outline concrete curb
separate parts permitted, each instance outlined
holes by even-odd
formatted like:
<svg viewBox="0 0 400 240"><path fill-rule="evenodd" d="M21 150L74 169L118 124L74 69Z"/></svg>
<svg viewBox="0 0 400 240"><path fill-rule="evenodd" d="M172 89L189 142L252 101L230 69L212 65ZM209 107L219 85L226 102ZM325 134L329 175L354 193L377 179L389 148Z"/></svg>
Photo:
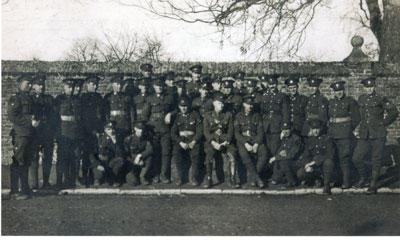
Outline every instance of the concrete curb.
<svg viewBox="0 0 400 240"><path fill-rule="evenodd" d="M263 190L241 189L161 189L131 190L127 190L104 188L90 188L88 189L66 189L59 192L58 195L65 195L69 194L74 195L122 195L154 196L169 195L300 195L315 194L319 195L322 194L322 189L309 188L289 190ZM366 192L367 188L361 189L349 189L343 190L340 188L332 188L332 194L336 195L348 193L353 194L362 194ZM391 189L389 188L378 188L378 193L400 194L400 188ZM10 190L8 189L2 189L2 195L8 194Z"/></svg>

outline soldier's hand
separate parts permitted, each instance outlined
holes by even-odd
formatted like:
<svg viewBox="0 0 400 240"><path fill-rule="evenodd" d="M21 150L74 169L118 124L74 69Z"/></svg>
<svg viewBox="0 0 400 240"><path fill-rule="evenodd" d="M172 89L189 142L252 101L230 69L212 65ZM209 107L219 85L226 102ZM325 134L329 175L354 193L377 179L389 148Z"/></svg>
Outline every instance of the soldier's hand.
<svg viewBox="0 0 400 240"><path fill-rule="evenodd" d="M194 141L192 141L188 144L188 148L191 149L193 149L196 143L196 141L192 140Z"/></svg>
<svg viewBox="0 0 400 240"><path fill-rule="evenodd" d="M247 151L249 152L253 150L252 146L248 143L245 143L244 145Z"/></svg>
<svg viewBox="0 0 400 240"><path fill-rule="evenodd" d="M167 113L164 119L165 124L169 125L171 122L171 113Z"/></svg>
<svg viewBox="0 0 400 240"><path fill-rule="evenodd" d="M188 145L187 144L183 142L179 142L179 146L180 145L182 149L186 150L188 147Z"/></svg>
<svg viewBox="0 0 400 240"><path fill-rule="evenodd" d="M107 160L107 157L105 155L99 154L99 156L100 160L105 161Z"/></svg>
<svg viewBox="0 0 400 240"><path fill-rule="evenodd" d="M310 166L305 166L305 171L308 173L312 172L313 170L314 169Z"/></svg>
<svg viewBox="0 0 400 240"><path fill-rule="evenodd" d="M97 170L102 171L104 171L105 170L103 166L99 165L97 166Z"/></svg>
<svg viewBox="0 0 400 240"><path fill-rule="evenodd" d="M216 143L218 142L212 141L211 142L211 143L214 149L219 150L220 150L220 144Z"/></svg>
<svg viewBox="0 0 400 240"><path fill-rule="evenodd" d="M258 143L255 143L253 146L253 153L257 153L258 147L259 147Z"/></svg>
<svg viewBox="0 0 400 240"><path fill-rule="evenodd" d="M32 119L32 126L36 128L37 127L39 126L40 123L41 122L34 119Z"/></svg>
<svg viewBox="0 0 400 240"><path fill-rule="evenodd" d="M272 164L275 160L276 162L276 157L275 156L271 158L270 159L269 163Z"/></svg>
<svg viewBox="0 0 400 240"><path fill-rule="evenodd" d="M358 139L360 138L359 131L353 131L354 136Z"/></svg>
<svg viewBox="0 0 400 240"><path fill-rule="evenodd" d="M284 157L288 156L287 155L287 154L286 150L282 150L282 152L281 150L279 154Z"/></svg>
<svg viewBox="0 0 400 240"><path fill-rule="evenodd" d="M134 164L136 165L140 165L141 158L142 156L143 155L139 154L135 157Z"/></svg>

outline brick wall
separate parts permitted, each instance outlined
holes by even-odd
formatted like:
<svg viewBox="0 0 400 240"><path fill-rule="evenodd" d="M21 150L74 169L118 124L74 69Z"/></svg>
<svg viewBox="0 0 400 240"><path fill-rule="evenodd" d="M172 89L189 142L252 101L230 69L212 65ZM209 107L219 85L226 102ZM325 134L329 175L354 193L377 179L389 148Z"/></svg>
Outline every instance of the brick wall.
<svg viewBox="0 0 400 240"><path fill-rule="evenodd" d="M328 98L332 98L332 92L329 86L333 81L343 80L347 81L346 94L357 99L363 92L360 80L367 77L374 75L378 76L377 87L377 92L388 97L400 110L400 65L381 65L375 62L359 63L327 62L288 62L224 63L202 62L204 72L227 75L238 70L245 70L248 76L257 75L261 73L278 73L283 75L279 80L281 86L286 77L291 76L306 76L312 74L320 77L324 79L321 90ZM123 73L128 76L135 76L139 69L140 63L112 64L101 63L85 64L70 62L51 62L29 61L2 61L2 113L1 117L2 123L2 163L5 164L9 163L12 155L11 142L9 135L11 124L7 118L7 103L11 94L17 90L16 78L22 73L45 73L47 77L47 92L54 96L62 92L62 81L66 76L84 77L90 74L96 74L102 78L99 87L99 92L104 95L109 89L108 84L111 77L118 73ZM169 62L155 65L154 72L161 73L171 69L177 72L186 72L193 62ZM400 137L400 120L396 120L389 128L388 144L394 144L396 138ZM309 95L307 86L303 82L300 86L300 92L306 95Z"/></svg>

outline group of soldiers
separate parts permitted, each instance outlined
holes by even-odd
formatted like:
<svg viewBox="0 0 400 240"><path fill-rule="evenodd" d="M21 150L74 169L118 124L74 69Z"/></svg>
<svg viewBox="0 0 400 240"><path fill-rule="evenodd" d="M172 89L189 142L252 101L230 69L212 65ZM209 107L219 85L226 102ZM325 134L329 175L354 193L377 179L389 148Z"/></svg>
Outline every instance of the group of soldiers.
<svg viewBox="0 0 400 240"><path fill-rule="evenodd" d="M366 91L357 101L345 94L345 81L338 81L330 85L335 97L329 100L321 94L319 88L323 80L315 77L306 78L311 93L309 97L299 94L299 79L292 77L285 80L286 94L278 89L278 75L266 74L256 77L246 77L244 72L240 71L228 77L203 75L201 65L193 65L186 76L169 72L157 76L153 73L151 64L141 64L141 77L125 79L122 74L111 78L112 91L103 97L97 92L100 77L90 76L85 79L63 79L63 93L54 98L45 93L45 76L22 76L18 79L19 91L12 95L8 103L8 118L14 124L11 133L14 152L10 169L11 185L10 197L14 199L32 198L32 189L39 189L38 169L40 154L42 159L43 189L50 188L49 178L52 165L54 145L57 144L56 188L73 188L77 186L96 186L107 183L117 187L128 184L174 183L178 185L184 184L186 175L193 186L199 186L202 180L206 189L213 186L212 174L218 160L222 162L228 175L228 184L234 188L239 188L244 179L237 176L245 170L246 181L253 187L265 188L267 184L285 184L289 188L301 184L323 187L323 193L330 194L333 179L340 176L343 189L352 187L351 165L355 165L360 179L354 187L368 187L367 193L377 194L377 182L382 162L387 132L386 128L395 121L399 111L386 97L377 95L375 89L375 78L371 77L360 81ZM201 179L201 169L205 169L205 177ZM370 155L372 169L367 163ZM84 84L88 90L82 92ZM171 165L175 170L171 175ZM19 192L19 180L22 186ZM29 180L33 183L31 190Z"/></svg>

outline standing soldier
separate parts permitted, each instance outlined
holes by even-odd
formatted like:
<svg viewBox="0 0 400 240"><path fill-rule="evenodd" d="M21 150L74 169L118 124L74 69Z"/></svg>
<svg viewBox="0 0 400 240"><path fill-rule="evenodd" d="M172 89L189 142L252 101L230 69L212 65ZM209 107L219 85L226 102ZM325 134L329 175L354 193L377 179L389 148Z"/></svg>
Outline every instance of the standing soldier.
<svg viewBox="0 0 400 240"><path fill-rule="evenodd" d="M111 79L113 91L105 95L104 100L104 105L105 117L106 121L114 121L116 124L116 132L118 136L119 134L123 138L130 134L131 128L131 123L134 118L134 106L131 97L121 92L122 76L117 76Z"/></svg>
<svg viewBox="0 0 400 240"><path fill-rule="evenodd" d="M148 107L147 100L149 94L148 90L149 83L145 79L141 79L138 84L139 91L140 91L133 99L134 107L135 105L134 112L134 120L137 121L147 121L147 120L149 116L149 111Z"/></svg>
<svg viewBox="0 0 400 240"><path fill-rule="evenodd" d="M55 102L55 108L60 120L56 139L58 144L57 161L56 169L57 177L57 187L61 188L63 184L63 177L64 179L64 184L68 187L74 188L76 185L77 175L77 167L81 157L81 142L82 126L81 117L82 115L80 102L78 98L73 95L74 88L76 81L73 79L63 79L64 87L64 93L56 97Z"/></svg>
<svg viewBox="0 0 400 240"><path fill-rule="evenodd" d="M298 88L299 79L295 78L290 78L284 81L287 87L288 93L288 100L290 116L289 119L290 124L292 127L292 131L299 136L301 136L301 134L306 117L306 113L305 113L308 100L309 99L305 96L300 94L299 95Z"/></svg>
<svg viewBox="0 0 400 240"><path fill-rule="evenodd" d="M176 97L177 91L175 84L175 72L171 71L170 71L165 74L166 91L165 89L165 91L167 95L172 95L177 101Z"/></svg>
<svg viewBox="0 0 400 240"><path fill-rule="evenodd" d="M288 122L289 114L288 102L287 97L285 94L279 92L277 88L278 81L276 75L263 75L262 77L263 81L266 81L268 86L268 90L264 93L261 104L261 111L263 118L264 133L266 134L267 147L269 151L270 156L275 156L280 143L280 133L281 127L284 122Z"/></svg>
<svg viewBox="0 0 400 240"><path fill-rule="evenodd" d="M250 183L254 187L258 185L261 189L265 186L263 181L261 180L260 175L261 171L265 168L267 159L267 151L266 147L263 143L264 132L263 131L262 119L259 113L253 111L254 101L251 96L245 96L243 103L243 109L236 117L234 124L235 136L239 154L250 175L248 178Z"/></svg>
<svg viewBox="0 0 400 240"><path fill-rule="evenodd" d="M280 138L281 142L279 147L275 156L270 159L270 164L276 162L274 165L272 180L272 184L277 184L281 181L283 177L286 177L288 187L292 187L296 185L296 181L295 181L293 169L296 161L298 157L302 144L301 138L297 135L293 133L290 124L286 123L282 124Z"/></svg>
<svg viewBox="0 0 400 240"><path fill-rule="evenodd" d="M82 177L83 183L88 187L91 179L88 178L94 174L89 172L90 161L89 158L92 153L94 153L98 145L97 139L99 135L103 130L103 125L102 108L103 98L97 91L100 78L96 76L90 76L86 78L86 83L87 91L81 95L82 114L83 134L82 165Z"/></svg>
<svg viewBox="0 0 400 240"><path fill-rule="evenodd" d="M331 180L334 168L334 164L333 160L334 154L334 147L332 139L326 134L322 134L322 128L323 126L321 121L317 119L310 119L307 124L310 128L310 135L308 140L305 145L305 149L301 159L298 162L300 168L297 172L297 177L303 182L311 180L316 180L316 186L318 186L322 175L324 184L323 193L326 194L331 194L330 182Z"/></svg>
<svg viewBox="0 0 400 240"><path fill-rule="evenodd" d="M150 169L152 165L153 148L147 133L146 128L145 121L136 121L133 125L133 130L131 135L125 138L124 143L125 147L128 157L127 156L128 168L129 172L126 177L128 183L132 183L134 186L139 184L138 178L140 178L140 183L143 185L148 185L151 183L147 180Z"/></svg>
<svg viewBox="0 0 400 240"><path fill-rule="evenodd" d="M329 100L328 113L329 116L328 133L332 138L337 151L343 176L343 183L342 188L347 189L351 187L350 178L350 164L352 152L352 140L354 137L353 132L360 122L360 115L356 101L351 97L345 95L344 90L345 81L337 81L339 82L332 83L330 87L334 90L334 99Z"/></svg>
<svg viewBox="0 0 400 240"><path fill-rule="evenodd" d="M214 110L206 114L203 120L203 132L206 139L205 145L206 159L206 182L204 187L209 189L212 185L212 178L211 178L213 166L213 161L217 154L221 154L225 167L227 165L230 179L230 185L235 188L241 187L236 182L235 177L236 169L236 162L235 158L236 154L236 149L232 143L234 132L234 124L231 112L224 111L224 105L225 99L222 93L213 95L213 104Z"/></svg>
<svg viewBox="0 0 400 240"><path fill-rule="evenodd" d="M39 115L35 114L35 105L33 100L29 93L32 79L27 76L23 76L17 79L19 86L19 92L10 96L7 112L8 118L13 125L11 132L14 154L12 158L12 162L10 168L10 176L11 184L10 199L24 200L32 197L32 192L30 188L28 179L29 171L29 166L36 157L35 155L38 154L38 148L36 139L37 129L40 123ZM21 183L21 195L19 192L19 180Z"/></svg>
<svg viewBox="0 0 400 240"><path fill-rule="evenodd" d="M387 133L387 127L393 123L398 118L398 111L395 105L390 102L386 97L377 95L375 89L375 78L371 77L361 81L367 94L361 95L358 100L358 104L360 108L361 118L361 122L359 132L359 138L353 154L353 161L360 175L360 181L357 185L357 187L364 187L368 185L367 180L367 173L365 161L366 155L369 149L371 149L372 173L372 178L367 193L370 194L377 194L377 182L380 172L386 139ZM383 116L386 112L386 117Z"/></svg>
<svg viewBox="0 0 400 240"><path fill-rule="evenodd" d="M37 77L33 80L32 87L34 91L33 97L36 107L38 107L41 114L41 120L40 124L37 129L38 132L39 150L42 154L42 163L43 183L42 188L45 189L50 187L49 179L51 170L53 157L54 143L56 124L56 117L54 109L54 100L52 96L45 93L45 77ZM37 189L39 185L38 173L39 163L38 159L32 163L31 170L31 175L33 179L34 183L33 189Z"/></svg>
<svg viewBox="0 0 400 240"><path fill-rule="evenodd" d="M173 109L174 103L172 96L165 94L165 85L164 78L160 77L153 81L154 94L148 97L148 106L150 115L148 125L152 127L153 139L153 145L155 153L153 161L154 177L152 182L157 183L161 180L164 183L170 183L169 175L170 169L170 153L171 147L170 130L170 126L172 122L173 116L175 113L175 109Z"/></svg>
<svg viewBox="0 0 400 240"><path fill-rule="evenodd" d="M308 125L308 120L317 119L321 121L322 125L322 130L324 132L327 121L328 115L327 111L329 102L320 92L319 88L323 80L318 78L309 78L307 80L311 94L308 99L306 110L306 120L303 125L302 136L308 136L310 132L310 128Z"/></svg>
<svg viewBox="0 0 400 240"><path fill-rule="evenodd" d="M123 140L120 135L117 134L114 122L109 121L104 124L104 133L99 134L98 147L98 151L95 153L90 155L90 166L94 174L95 181L94 185L97 186L105 182L107 182L115 187L122 186L124 180L125 170L124 172L126 152L124 151Z"/></svg>
<svg viewBox="0 0 400 240"><path fill-rule="evenodd" d="M198 97L198 93L199 85L201 77L202 71L202 65L198 64L199 65L195 65L189 68L191 75L190 81L187 83L186 87L187 95L192 99Z"/></svg>
<svg viewBox="0 0 400 240"><path fill-rule="evenodd" d="M230 79L228 79L222 81L221 90L225 97L225 110L232 113L233 117L235 117L237 113L241 112L242 102L242 98L241 96L237 94L233 94L232 89L233 91L233 85L234 81Z"/></svg>
<svg viewBox="0 0 400 240"><path fill-rule="evenodd" d="M241 71L235 72L232 76L235 81L233 92L235 94L243 95L245 92L244 80L245 76L245 72Z"/></svg>
<svg viewBox="0 0 400 240"><path fill-rule="evenodd" d="M212 111L213 109L212 98L210 95L211 90L212 92L212 87L210 82L209 81L205 81L200 84L199 93L200 91L200 96L196 98L192 101L192 109L200 113L201 119L203 119L206 113Z"/></svg>
<svg viewBox="0 0 400 240"><path fill-rule="evenodd" d="M183 171L186 164L183 162L185 158L184 156L187 154L189 155L191 163L191 177L190 181L193 186L199 186L198 177L198 172L200 157L200 140L202 136L202 124L200 115L195 111L190 110L190 100L188 96L182 96L178 103L179 112L173 126L171 130L171 138L174 143L173 150L173 158L176 165L177 174L177 178L176 185L182 185L183 181Z"/></svg>
<svg viewBox="0 0 400 240"><path fill-rule="evenodd" d="M246 79L244 82L245 88L244 92L244 96L247 96L252 98L254 103L253 111L258 112L260 112L260 105L262 101L263 95L256 91L257 83L258 81L255 79Z"/></svg>

